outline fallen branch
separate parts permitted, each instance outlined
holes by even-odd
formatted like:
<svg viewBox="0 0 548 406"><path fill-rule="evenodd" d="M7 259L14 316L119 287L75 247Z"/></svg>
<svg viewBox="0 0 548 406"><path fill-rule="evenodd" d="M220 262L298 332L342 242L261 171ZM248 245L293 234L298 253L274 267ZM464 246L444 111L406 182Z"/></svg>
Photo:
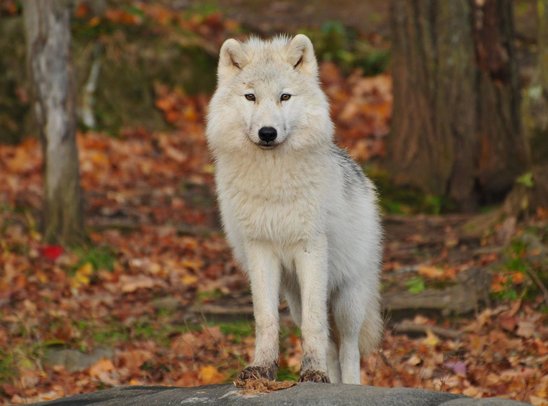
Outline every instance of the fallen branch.
<svg viewBox="0 0 548 406"><path fill-rule="evenodd" d="M253 306L247 306L229 307L221 305L209 304L200 304L202 305L192 306L190 310L194 313L201 314L217 316L234 315L250 316L253 315Z"/></svg>
<svg viewBox="0 0 548 406"><path fill-rule="evenodd" d="M394 326L394 331L398 333L418 333L427 334L428 330L440 337L451 339L458 339L462 334L460 331L452 329L445 328L437 326L418 324L412 322L408 320L404 320Z"/></svg>
<svg viewBox="0 0 548 406"><path fill-rule="evenodd" d="M94 60L93 60L88 79L84 87L83 91L81 112L80 112L83 124L88 128L94 129L96 126L96 121L94 112L95 98L95 94L101 66L101 59L102 49L101 45L97 45L93 53Z"/></svg>

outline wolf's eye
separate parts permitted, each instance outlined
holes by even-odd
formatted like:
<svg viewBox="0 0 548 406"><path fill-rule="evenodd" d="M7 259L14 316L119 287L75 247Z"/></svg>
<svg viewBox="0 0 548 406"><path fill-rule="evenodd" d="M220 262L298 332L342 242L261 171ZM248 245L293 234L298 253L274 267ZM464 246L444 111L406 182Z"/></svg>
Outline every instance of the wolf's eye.
<svg viewBox="0 0 548 406"><path fill-rule="evenodd" d="M286 101L290 99L292 95L285 93L281 95L280 100L282 101Z"/></svg>
<svg viewBox="0 0 548 406"><path fill-rule="evenodd" d="M251 101L255 101L256 99L255 95L250 93L251 94L246 94L244 95L247 100Z"/></svg>

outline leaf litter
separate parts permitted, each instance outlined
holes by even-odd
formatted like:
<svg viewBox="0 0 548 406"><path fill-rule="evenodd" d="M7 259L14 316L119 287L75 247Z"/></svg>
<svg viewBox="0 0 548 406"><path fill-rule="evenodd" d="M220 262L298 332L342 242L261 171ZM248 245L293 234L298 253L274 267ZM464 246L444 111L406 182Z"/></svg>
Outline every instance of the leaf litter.
<svg viewBox="0 0 548 406"><path fill-rule="evenodd" d="M47 400L112 386L157 384L183 386L233 382L239 371L253 358L253 328L221 328L226 321L213 320L192 310L195 303L250 304L247 282L236 266L220 229L213 188L213 169L203 133L207 96L190 96L183 91L159 83L155 86L156 106L173 129L167 132L153 132L138 128L125 128L116 138L93 131L78 134L82 186L86 200L86 219L93 246L109 248L98 253L45 244L38 228L42 198L42 158L38 141L30 137L17 146L0 145L0 231L0 404L15 404ZM533 284L522 268L529 263L522 252L513 254L512 263L494 276L491 287L496 300L466 316L418 315L411 321L416 332L398 333L389 320L380 350L362 361L362 383L390 387L417 387L481 397L502 396L545 406L548 395L548 332L541 296L525 296ZM501 251L483 252L497 235L483 235L472 245L461 239L455 222L436 219L419 219L421 226L431 221L445 221L447 232L407 226L387 238L383 282L388 286L405 276L409 288L418 294L432 284L454 283L459 273L474 266L483 268L501 263ZM363 77L357 72L345 78L333 63L321 63L321 80L332 103L332 112L337 128L337 141L361 162L384 156L392 105L390 76ZM282 322L279 381L234 382L247 393L261 393L295 386L301 354L300 333L283 315ZM235 24L214 14L201 20L185 20L163 7L142 5L145 15L167 28L171 24L187 27L218 45ZM100 347L112 348L114 356L100 359L82 370L69 371L67 365L44 363L46 353L68 348L87 354ZM510 241L529 227L545 228L546 215L541 212L527 224L504 228L504 241ZM114 8L104 18L116 24L139 25L144 17Z"/></svg>

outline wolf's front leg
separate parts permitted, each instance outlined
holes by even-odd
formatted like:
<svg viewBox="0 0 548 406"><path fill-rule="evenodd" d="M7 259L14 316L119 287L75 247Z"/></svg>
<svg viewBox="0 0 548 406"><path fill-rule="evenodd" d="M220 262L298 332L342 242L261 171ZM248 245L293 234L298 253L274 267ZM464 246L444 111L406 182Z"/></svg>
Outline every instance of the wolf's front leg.
<svg viewBox="0 0 548 406"><path fill-rule="evenodd" d="M240 373L239 378L243 380L264 378L272 380L276 379L279 348L279 314L278 310L281 264L274 254L268 243L253 241L247 243L245 248L249 275L251 285L256 331L256 340L254 362Z"/></svg>
<svg viewBox="0 0 548 406"><path fill-rule="evenodd" d="M302 316L301 326L303 341L303 355L300 380L314 382L329 382L327 370L328 330L327 307L328 272L327 259L327 238L323 234L312 241L307 241L295 256L295 264L301 292Z"/></svg>

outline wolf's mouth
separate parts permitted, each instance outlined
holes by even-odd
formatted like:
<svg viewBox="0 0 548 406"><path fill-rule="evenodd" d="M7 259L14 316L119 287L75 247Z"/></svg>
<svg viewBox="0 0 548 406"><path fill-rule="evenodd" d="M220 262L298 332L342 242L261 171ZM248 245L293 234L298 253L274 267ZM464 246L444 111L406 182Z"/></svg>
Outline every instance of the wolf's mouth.
<svg viewBox="0 0 548 406"><path fill-rule="evenodd" d="M254 145L258 147L263 150L272 150L278 147L283 144L285 140L283 140L280 142L277 140L268 141L260 140L255 141L252 137L248 136L247 139Z"/></svg>
<svg viewBox="0 0 548 406"><path fill-rule="evenodd" d="M256 144L257 145L262 149L267 150L273 149L279 145L280 144L274 143L267 143L261 142Z"/></svg>
<svg viewBox="0 0 548 406"><path fill-rule="evenodd" d="M281 142L269 141L262 141L262 140L258 142L252 142L260 148L264 150L270 150L275 148L282 144Z"/></svg>

